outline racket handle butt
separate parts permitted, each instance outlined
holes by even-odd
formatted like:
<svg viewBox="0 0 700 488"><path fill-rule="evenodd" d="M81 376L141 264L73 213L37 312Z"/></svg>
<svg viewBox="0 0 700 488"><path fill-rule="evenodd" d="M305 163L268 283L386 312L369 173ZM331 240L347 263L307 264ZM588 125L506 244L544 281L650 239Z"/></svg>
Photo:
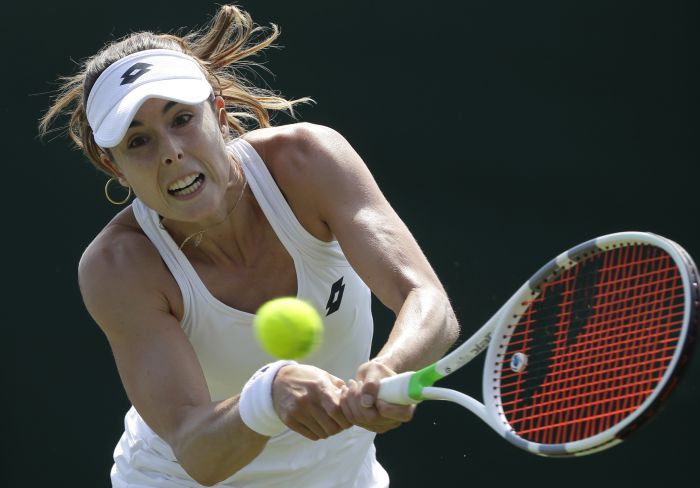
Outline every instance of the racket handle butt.
<svg viewBox="0 0 700 488"><path fill-rule="evenodd" d="M393 404L408 405L417 403L417 400L415 400L409 396L410 383L413 373L415 372L409 371L392 376L381 380L379 389L378 398Z"/></svg>

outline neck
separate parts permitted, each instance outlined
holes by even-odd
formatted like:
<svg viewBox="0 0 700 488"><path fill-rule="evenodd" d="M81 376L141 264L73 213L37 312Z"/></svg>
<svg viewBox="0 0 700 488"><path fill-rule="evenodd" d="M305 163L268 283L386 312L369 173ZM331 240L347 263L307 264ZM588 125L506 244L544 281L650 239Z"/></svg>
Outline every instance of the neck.
<svg viewBox="0 0 700 488"><path fill-rule="evenodd" d="M179 250L183 250L186 245L191 245L195 248L199 246L208 232L217 228L226 222L229 221L239 205L244 196L247 185L247 179L244 179L242 187L238 196L233 205L224 218L217 222L206 227L189 234L183 239L179 245ZM167 219L161 219L161 226L165 226Z"/></svg>
<svg viewBox="0 0 700 488"><path fill-rule="evenodd" d="M239 196L237 200L227 215L219 222L201 230L195 232L186 237L179 246L179 249L182 250L187 243L191 241L193 242L194 247L199 247L203 237L206 232L213 229L229 219L232 215L243 197L245 190L247 186L247 180L245 180Z"/></svg>

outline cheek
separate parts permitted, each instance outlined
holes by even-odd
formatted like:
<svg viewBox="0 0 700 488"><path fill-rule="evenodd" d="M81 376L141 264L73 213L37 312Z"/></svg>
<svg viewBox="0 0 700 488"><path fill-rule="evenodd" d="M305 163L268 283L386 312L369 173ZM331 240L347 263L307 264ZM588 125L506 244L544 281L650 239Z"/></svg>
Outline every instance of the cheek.
<svg viewBox="0 0 700 488"><path fill-rule="evenodd" d="M193 152L199 155L199 159L203 161L213 161L224 160L228 161L228 155L227 142L215 124L207 123L202 128L197 137L190 140L189 146L192 148Z"/></svg>
<svg viewBox="0 0 700 488"><path fill-rule="evenodd" d="M203 118L202 124L202 128L204 132L208 135L212 143L215 141L224 144L228 134L227 130L223 131L221 126L220 121L214 112L210 110Z"/></svg>
<svg viewBox="0 0 700 488"><path fill-rule="evenodd" d="M151 143L137 149L133 150L122 149L114 152L116 164L119 169L127 178L131 175L137 175L146 171L153 163L154 158L157 156L157 150L154 144Z"/></svg>
<svg viewBox="0 0 700 488"><path fill-rule="evenodd" d="M157 165L153 164L152 162L140 159L137 161L132 159L126 160L121 160L118 166L120 173L137 196L139 196L142 200L145 195L154 191L154 182L158 178L154 169Z"/></svg>

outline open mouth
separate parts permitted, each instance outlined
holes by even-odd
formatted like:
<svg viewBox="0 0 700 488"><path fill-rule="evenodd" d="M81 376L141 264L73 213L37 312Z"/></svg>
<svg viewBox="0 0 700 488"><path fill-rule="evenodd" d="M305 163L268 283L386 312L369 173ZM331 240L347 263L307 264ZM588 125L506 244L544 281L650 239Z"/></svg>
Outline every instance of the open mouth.
<svg viewBox="0 0 700 488"><path fill-rule="evenodd" d="M202 184L204 180L204 175L201 173L189 175L178 180L169 186L167 190L169 194L176 196L186 196L196 191Z"/></svg>

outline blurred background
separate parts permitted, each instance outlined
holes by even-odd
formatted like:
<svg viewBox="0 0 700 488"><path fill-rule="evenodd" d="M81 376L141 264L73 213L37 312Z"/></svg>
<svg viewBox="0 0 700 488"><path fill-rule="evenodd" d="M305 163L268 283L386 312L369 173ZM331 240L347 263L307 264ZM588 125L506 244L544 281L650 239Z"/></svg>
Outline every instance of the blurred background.
<svg viewBox="0 0 700 488"><path fill-rule="evenodd" d="M462 325L464 339L480 326L538 267L568 247L601 234L625 230L653 231L677 241L700 261L700 230L698 226L698 3L689 1L485 1L239 1L259 24L277 23L281 28L280 47L261 58L275 75L261 73L261 80L288 97L312 96L318 104L299 109L300 119L337 128L361 154L390 201L414 233L449 292ZM75 271L83 248L117 211L103 197L104 178L60 134L39 142L35 123L47 107L58 76L74 74L77 63L110 41L135 30L175 31L204 25L215 12L217 3L206 1L51 2L41 0L5 5L3 36L3 148L10 194L5 196L3 250L10 275L6 283L2 375L6 389L4 440L0 487L71 486L108 487L113 450L128 406L106 339L82 307ZM700 359L698 352L681 384L660 415L618 448L580 459L550 460L527 454L501 440L477 419L456 405L433 402L420 405L413 422L377 438L378 454L396 487L453 486L516 482L546 486L607 486L623 482L643 487L686 482L694 477L699 453ZM446 383L480 396L481 360ZM377 302L375 350L387 336L393 317ZM291 122L281 115L275 123Z"/></svg>

